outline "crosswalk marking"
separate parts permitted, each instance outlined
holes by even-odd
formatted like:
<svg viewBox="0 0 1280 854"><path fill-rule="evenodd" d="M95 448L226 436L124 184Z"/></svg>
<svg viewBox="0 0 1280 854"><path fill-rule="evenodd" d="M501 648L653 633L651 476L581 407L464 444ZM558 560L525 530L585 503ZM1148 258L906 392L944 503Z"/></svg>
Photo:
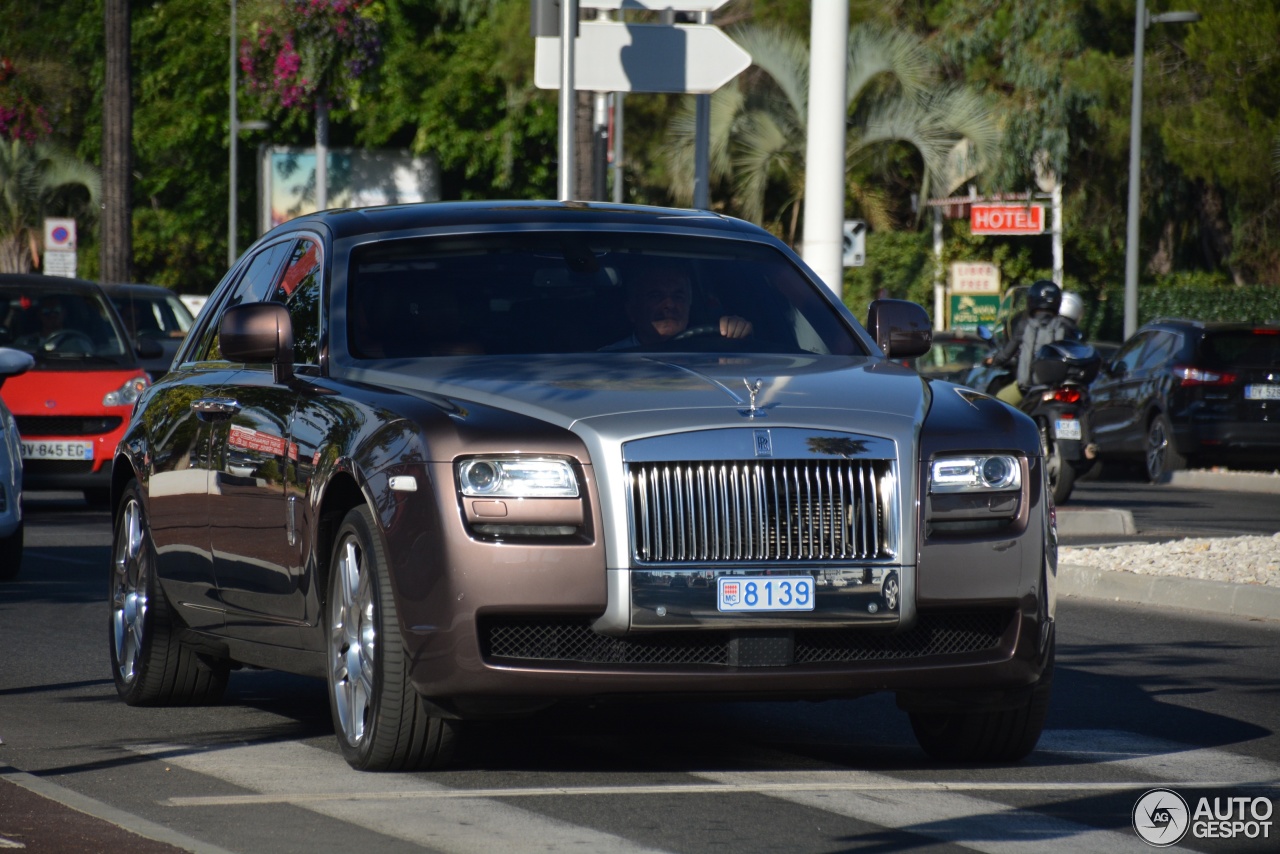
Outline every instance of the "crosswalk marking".
<svg viewBox="0 0 1280 854"><path fill-rule="evenodd" d="M495 851L526 851L534 840L541 851L579 850L602 854L650 854L656 850L614 835L567 823L493 800L478 798L435 800L414 811L404 810L394 798L365 799L360 796L367 792L398 793L448 790L414 775L367 774L353 770L339 755L303 744L287 742L247 745L197 751L172 745L155 745L139 751L154 756L167 764L204 774L267 795L291 794L287 799L315 812L383 834L453 854L491 854Z"/></svg>
<svg viewBox="0 0 1280 854"><path fill-rule="evenodd" d="M990 799L1009 793L1073 797L1080 793L1132 791L1135 798L1150 786L1280 790L1280 765L1214 748L1201 748L1127 732L1104 730L1060 730L1045 732L1036 755L1072 757L1082 773L1124 771L1122 779L1066 780L1035 779L1060 774L1063 766L1037 766L1035 756L1005 780L934 779L914 780L850 768L779 771L708 771L688 773L689 782L598 786L547 786L458 789L435 784L419 775L374 775L355 772L335 753L296 743L278 743L193 751L187 747L156 745L142 751L166 762L232 783L250 793L170 798L161 803L177 808L289 803L341 820L447 852L488 852L500 847L519 851L534 838L551 850L572 846L598 852L640 852L653 850L617 836L556 820L502 801L556 797L759 794L900 832L940 840L987 854L1086 852L1107 854L1143 848L1133 832L1098 828ZM778 758L770 750L757 765L766 768ZM410 799L424 804L411 812L398 805ZM935 775L957 777L955 770Z"/></svg>

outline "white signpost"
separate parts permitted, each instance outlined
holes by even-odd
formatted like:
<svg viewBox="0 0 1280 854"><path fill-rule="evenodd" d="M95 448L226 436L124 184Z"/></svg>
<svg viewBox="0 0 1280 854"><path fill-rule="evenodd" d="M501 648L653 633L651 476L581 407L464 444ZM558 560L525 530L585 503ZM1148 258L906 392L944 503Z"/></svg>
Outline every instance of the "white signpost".
<svg viewBox="0 0 1280 854"><path fill-rule="evenodd" d="M76 220L67 218L45 218L44 223L44 271L46 275L74 278L77 274L76 238Z"/></svg>
<svg viewBox="0 0 1280 854"><path fill-rule="evenodd" d="M592 91L711 94L751 65L751 56L714 25L678 25L632 24L608 21L581 21L574 47L574 89ZM537 37L535 53L535 86L545 89L560 89L560 39L556 37Z"/></svg>

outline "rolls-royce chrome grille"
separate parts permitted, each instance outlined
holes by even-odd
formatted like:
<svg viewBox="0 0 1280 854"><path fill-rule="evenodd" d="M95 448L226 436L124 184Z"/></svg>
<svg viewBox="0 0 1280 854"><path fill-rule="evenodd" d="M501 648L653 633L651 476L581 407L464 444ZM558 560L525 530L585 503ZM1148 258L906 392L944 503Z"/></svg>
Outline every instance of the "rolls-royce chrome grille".
<svg viewBox="0 0 1280 854"><path fill-rule="evenodd" d="M642 564L701 563L754 563L884 559L895 556L894 525L890 516L897 488L892 460L820 460L633 462L627 465L633 559Z"/></svg>

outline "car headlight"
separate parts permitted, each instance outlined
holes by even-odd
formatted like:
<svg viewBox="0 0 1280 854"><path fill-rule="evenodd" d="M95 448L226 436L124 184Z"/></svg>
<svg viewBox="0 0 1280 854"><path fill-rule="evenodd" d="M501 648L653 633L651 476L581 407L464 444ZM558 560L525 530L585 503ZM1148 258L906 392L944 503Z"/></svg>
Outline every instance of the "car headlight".
<svg viewBox="0 0 1280 854"><path fill-rule="evenodd" d="M149 385L149 381L141 376L129 380L118 389L110 392L105 395L102 402L103 406L132 406L146 389Z"/></svg>
<svg viewBox="0 0 1280 854"><path fill-rule="evenodd" d="M980 492L1014 490L1021 488L1021 466L1018 458L1011 455L968 455L935 459L931 464L929 491L934 493Z"/></svg>
<svg viewBox="0 0 1280 854"><path fill-rule="evenodd" d="M569 461L557 459L506 457L481 457L462 462L458 469L458 480L463 495L470 497L511 498L576 498L579 494L577 480Z"/></svg>

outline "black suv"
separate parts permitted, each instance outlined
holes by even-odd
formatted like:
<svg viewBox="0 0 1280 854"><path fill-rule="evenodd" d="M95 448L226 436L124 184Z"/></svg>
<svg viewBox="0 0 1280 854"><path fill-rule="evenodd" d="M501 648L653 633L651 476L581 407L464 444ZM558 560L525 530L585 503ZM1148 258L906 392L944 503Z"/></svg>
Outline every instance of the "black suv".
<svg viewBox="0 0 1280 854"><path fill-rule="evenodd" d="M1251 467L1280 464L1280 324L1208 322L1179 319L1162 319L1145 324L1112 355L1091 387L1094 410L1092 424L1100 458L1143 460L1147 476L1155 483L1191 463L1246 461Z"/></svg>

